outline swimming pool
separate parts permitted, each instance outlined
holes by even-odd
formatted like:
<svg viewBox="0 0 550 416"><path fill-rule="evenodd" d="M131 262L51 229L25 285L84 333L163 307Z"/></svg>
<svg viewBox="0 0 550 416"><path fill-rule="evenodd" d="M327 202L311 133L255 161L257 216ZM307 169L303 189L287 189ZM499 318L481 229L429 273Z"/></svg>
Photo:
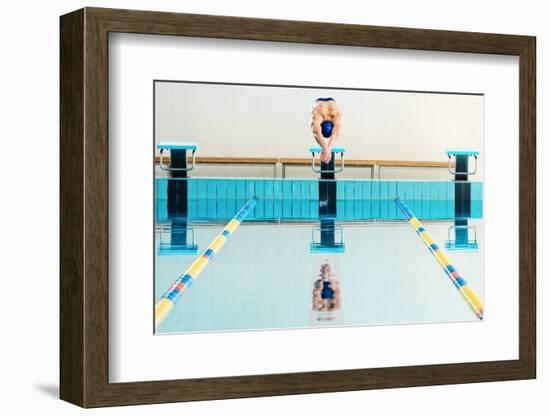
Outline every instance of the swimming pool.
<svg viewBox="0 0 550 416"><path fill-rule="evenodd" d="M365 219L365 206L372 208L374 199L352 198L353 211L340 202L333 224L337 231L335 239L344 243L345 250L312 251L312 243L320 240L318 202L311 198L300 199L300 213L306 201L314 201L314 207L292 218L284 218L284 198L278 215L266 214L265 197L262 210L255 211L239 228L193 284L182 295L169 315L156 330L158 334L303 328L325 326L348 326L473 321L478 319L407 222L399 214L394 202L389 200L380 206L393 216ZM235 199L213 195L209 201L207 191L201 208L200 198L189 198L189 207L195 203L195 215L182 221L164 216L162 207L166 202L157 197L156 221L155 299L159 299L175 280L211 242L234 212L228 214L238 203ZM483 300L483 231L480 205L478 213L469 219L469 225L476 228L477 250L447 252L454 264ZM456 224L448 206L454 201L430 198L411 199L413 207L417 200L424 217L423 224L440 244L449 239L449 229ZM322 264L329 264L340 287L338 308L323 311L313 308L313 292ZM162 255L162 248L181 237L183 232L189 250ZM429 219L431 211L444 219ZM357 217L357 208L361 206L361 216Z"/></svg>

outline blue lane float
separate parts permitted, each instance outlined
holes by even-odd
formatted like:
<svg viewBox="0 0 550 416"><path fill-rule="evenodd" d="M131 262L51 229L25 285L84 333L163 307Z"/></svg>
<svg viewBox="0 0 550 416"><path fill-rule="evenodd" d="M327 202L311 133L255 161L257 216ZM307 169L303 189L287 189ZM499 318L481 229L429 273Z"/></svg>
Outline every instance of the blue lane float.
<svg viewBox="0 0 550 416"><path fill-rule="evenodd" d="M254 196L245 203L207 247L174 282L162 296L155 306L155 327L158 327L169 314L177 301L181 296L201 274L215 256L223 247L230 237L247 217L254 209L258 199Z"/></svg>

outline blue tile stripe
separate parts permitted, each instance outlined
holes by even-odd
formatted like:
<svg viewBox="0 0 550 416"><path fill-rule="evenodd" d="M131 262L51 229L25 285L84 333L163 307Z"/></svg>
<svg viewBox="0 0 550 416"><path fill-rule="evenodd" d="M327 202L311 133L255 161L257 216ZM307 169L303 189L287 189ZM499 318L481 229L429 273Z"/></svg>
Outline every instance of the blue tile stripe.
<svg viewBox="0 0 550 416"><path fill-rule="evenodd" d="M188 220L215 220L226 221L232 214L237 206L242 206L253 194L258 197L257 207L247 220L318 220L318 179L312 179L188 178ZM454 220L454 202L453 181L429 181L350 179L338 179L337 184L337 209L336 220L349 221L370 220L374 219L391 220L399 219L401 214L393 202L393 198L398 196L415 210L419 219L429 220L433 219ZM155 213L157 221L164 221L168 219L167 204L167 178L157 178L155 182ZM471 218L483 218L483 195L481 182L471 182L472 192L472 207ZM411 212L405 213L410 218Z"/></svg>

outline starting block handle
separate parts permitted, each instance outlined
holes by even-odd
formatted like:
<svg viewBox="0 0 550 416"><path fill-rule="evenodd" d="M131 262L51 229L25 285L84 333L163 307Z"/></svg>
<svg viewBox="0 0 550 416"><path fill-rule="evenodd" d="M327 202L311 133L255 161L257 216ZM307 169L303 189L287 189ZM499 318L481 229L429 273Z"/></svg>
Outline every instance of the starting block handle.
<svg viewBox="0 0 550 416"><path fill-rule="evenodd" d="M465 175L467 176L476 174L477 170L478 158L479 152L475 150L447 150L448 160L448 170L451 175ZM457 172L456 168L453 169L452 165L453 155L455 159L455 162L458 157L465 158L473 157L475 162L473 170L468 170L464 172L458 171Z"/></svg>
<svg viewBox="0 0 550 416"><path fill-rule="evenodd" d="M345 246L343 229L343 225L335 225L333 220L332 222L332 232L329 236L330 241L324 241L323 232L326 232L323 225L317 226L313 226L311 235L310 250L311 253L345 253ZM315 235L317 232L320 237L320 241L316 242ZM336 234L339 234L339 241L336 237Z"/></svg>
<svg viewBox="0 0 550 416"><path fill-rule="evenodd" d="M473 156L475 161L473 170L469 170L466 172L460 172L455 169L453 169L452 164L452 157L450 154L449 157L448 170L451 175L472 175L476 174L477 170L477 162L478 158L477 155Z"/></svg>
<svg viewBox="0 0 550 416"><path fill-rule="evenodd" d="M450 250L459 250L474 251L479 249L479 245L477 239L477 233L475 225L466 225L454 225L449 228L448 233L448 238L445 242L445 247ZM458 230L464 231L464 235L458 236L457 233ZM451 233L454 229L454 239L451 239ZM470 236L470 230L473 230L473 240Z"/></svg>
<svg viewBox="0 0 550 416"><path fill-rule="evenodd" d="M456 230L466 230L468 231L473 230L474 237L473 240L477 242L477 231L475 226L473 225L453 225L449 227L448 232L448 240L451 240L451 232L454 231L455 237L456 240Z"/></svg>
<svg viewBox="0 0 550 416"><path fill-rule="evenodd" d="M318 233L320 234L323 230L323 226L321 225L313 225L312 228L311 236L311 240L313 243L317 243L315 239L315 234ZM332 225L335 235L336 236L336 233L339 233L340 239L340 243L344 242L343 226L340 224L337 225L336 224ZM317 244L321 244L320 242Z"/></svg>
<svg viewBox="0 0 550 416"><path fill-rule="evenodd" d="M164 170L165 171L190 171L194 169L195 167L195 156L196 150L192 148L192 161L191 166L184 168L173 168L163 163L163 150L165 149L160 149L160 158L159 165L160 169Z"/></svg>
<svg viewBox="0 0 550 416"><path fill-rule="evenodd" d="M341 155L341 161L340 165L337 169L335 164L335 169L327 170L323 170L319 165L318 169L315 163L315 153L322 153L320 148L311 147L310 151L312 155L312 170L316 173L339 173L343 171L345 166L344 159L345 148L333 148L331 152L332 153Z"/></svg>

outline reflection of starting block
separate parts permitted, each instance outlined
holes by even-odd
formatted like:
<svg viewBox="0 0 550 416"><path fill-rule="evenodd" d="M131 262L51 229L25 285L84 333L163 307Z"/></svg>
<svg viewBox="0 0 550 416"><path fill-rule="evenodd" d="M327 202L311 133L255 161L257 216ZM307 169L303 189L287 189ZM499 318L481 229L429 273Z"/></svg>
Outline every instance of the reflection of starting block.
<svg viewBox="0 0 550 416"><path fill-rule="evenodd" d="M171 172L184 171L192 171L195 167L195 154L198 147L196 143L161 142L157 146L160 152L160 158L159 167L163 170ZM165 165L163 160L164 152L169 150L171 154L171 161L170 165ZM192 163L190 167L187 166L187 151L192 151Z"/></svg>
<svg viewBox="0 0 550 416"><path fill-rule="evenodd" d="M454 225L449 227L448 234L448 239L445 243L445 247L450 250L462 250L469 251L478 250L479 246L477 240L477 233L476 229L474 225ZM473 238L470 238L470 233L473 229ZM451 237L454 232L454 238Z"/></svg>
<svg viewBox="0 0 550 416"><path fill-rule="evenodd" d="M198 246L195 242L195 235L193 227L187 226L187 221L173 221L171 225L169 234L170 238L170 241L165 241L163 237L164 234L161 230L159 237L159 242L158 255L161 256L184 255L195 255L198 250Z"/></svg>
<svg viewBox="0 0 550 416"><path fill-rule="evenodd" d="M467 176L474 175L477 171L477 162L479 151L475 150L457 149L448 149L446 152L449 160L448 169L450 174L455 175L456 180L467 180ZM475 162L473 170L469 170L469 161L472 156ZM455 167L453 170L452 164L454 158L455 163Z"/></svg>
<svg viewBox="0 0 550 416"><path fill-rule="evenodd" d="M311 147L310 151L312 155L312 170L317 173L339 173L343 171L344 167L344 154L347 150L343 147L333 147L331 150L332 153L330 162L325 164L326 163L321 162L319 169L315 164L315 155L320 154L322 150L320 146L315 147ZM341 158L340 166L336 169L335 162L335 154L340 154Z"/></svg>
<svg viewBox="0 0 550 416"><path fill-rule="evenodd" d="M333 253L345 253L345 246L343 234L343 227L340 225L335 225L333 221L322 221L320 226L316 226L312 227L312 234L310 246L310 253L326 253L328 252ZM320 238L316 238L317 234ZM339 235L338 239L335 237Z"/></svg>

